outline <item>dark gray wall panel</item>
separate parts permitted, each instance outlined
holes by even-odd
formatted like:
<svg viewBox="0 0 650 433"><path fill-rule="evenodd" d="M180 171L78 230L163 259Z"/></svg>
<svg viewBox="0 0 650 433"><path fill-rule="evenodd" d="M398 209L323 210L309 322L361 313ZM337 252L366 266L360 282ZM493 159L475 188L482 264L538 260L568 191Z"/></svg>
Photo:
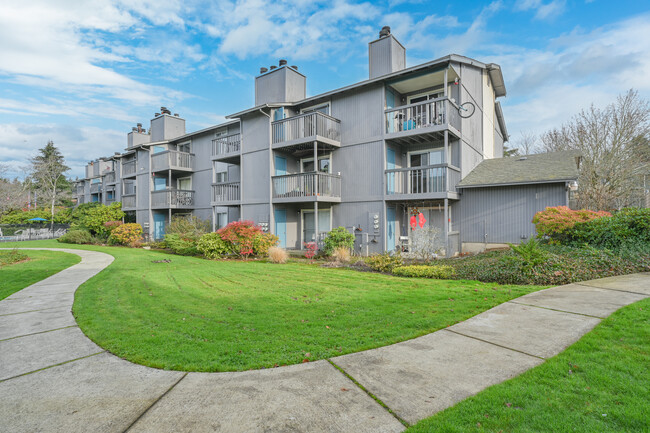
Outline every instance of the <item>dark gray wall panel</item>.
<svg viewBox="0 0 650 433"><path fill-rule="evenodd" d="M357 142L365 139L382 135L384 124L383 98L384 88L380 85L360 91L347 93L343 96L339 96L333 99L331 108L332 116L341 120L341 145L345 146L346 143Z"/></svg>
<svg viewBox="0 0 650 433"><path fill-rule="evenodd" d="M334 152L332 166L332 173L341 173L342 201L374 200L383 198L383 157L384 147L382 141L378 141L354 146L342 147Z"/></svg>

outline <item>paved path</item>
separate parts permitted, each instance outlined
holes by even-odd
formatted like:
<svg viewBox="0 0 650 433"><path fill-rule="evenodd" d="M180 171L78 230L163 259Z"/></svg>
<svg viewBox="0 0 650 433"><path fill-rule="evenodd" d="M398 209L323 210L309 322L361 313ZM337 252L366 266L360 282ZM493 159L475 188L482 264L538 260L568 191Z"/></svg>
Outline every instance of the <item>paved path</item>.
<svg viewBox="0 0 650 433"><path fill-rule="evenodd" d="M70 311L74 292L79 285L109 265L114 259L103 252L63 250L83 257L80 263L12 295L0 302L0 432L317 432L399 432L405 428L401 421L412 424L492 385L518 375L560 352L590 330L604 318L621 307L650 296L650 273L614 277L557 287L533 293L503 304L449 328L418 338L386 347L305 364L265 370L227 373L184 373L158 370L133 364L108 353L89 340L78 328ZM379 405L368 393L382 401L385 406Z"/></svg>

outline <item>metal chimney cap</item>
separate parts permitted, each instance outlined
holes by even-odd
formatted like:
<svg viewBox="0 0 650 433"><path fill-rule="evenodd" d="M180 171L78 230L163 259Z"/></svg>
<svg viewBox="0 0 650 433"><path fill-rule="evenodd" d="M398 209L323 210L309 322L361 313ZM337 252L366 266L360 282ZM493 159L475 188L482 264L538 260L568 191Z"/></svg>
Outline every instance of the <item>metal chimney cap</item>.
<svg viewBox="0 0 650 433"><path fill-rule="evenodd" d="M141 127L142 125L142 123L137 123L136 126Z"/></svg>
<svg viewBox="0 0 650 433"><path fill-rule="evenodd" d="M260 67L260 74L263 74L267 72L268 70L268 68L264 67Z"/></svg>
<svg viewBox="0 0 650 433"><path fill-rule="evenodd" d="M380 38L390 35L391 31L390 26L385 26L380 30L379 35Z"/></svg>
<svg viewBox="0 0 650 433"><path fill-rule="evenodd" d="M294 65L292 66L291 67L291 68L297 71L298 71L298 66Z"/></svg>
<svg viewBox="0 0 650 433"><path fill-rule="evenodd" d="M280 59L279 62L279 66L281 67L287 65L287 60L283 59Z"/></svg>
<svg viewBox="0 0 650 433"><path fill-rule="evenodd" d="M270 67L270 71L271 70L277 69L277 66L273 65L271 65Z"/></svg>

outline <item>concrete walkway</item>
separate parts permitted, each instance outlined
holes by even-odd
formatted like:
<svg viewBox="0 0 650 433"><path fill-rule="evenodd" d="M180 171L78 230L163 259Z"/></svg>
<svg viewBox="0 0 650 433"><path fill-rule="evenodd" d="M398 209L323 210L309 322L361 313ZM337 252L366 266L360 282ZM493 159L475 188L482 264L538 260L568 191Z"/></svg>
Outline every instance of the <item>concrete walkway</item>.
<svg viewBox="0 0 650 433"><path fill-rule="evenodd" d="M604 318L621 307L650 296L650 273L614 277L557 287L533 293L503 304L452 327L418 338L386 347L311 363L265 370L228 373L184 373L158 370L133 364L110 354L94 344L79 330L71 313L74 292L79 285L109 265L114 258L104 253L62 249L82 257L80 263L12 295L0 302L0 432L17 432L398 432L404 430L404 423L412 424L490 386L518 375L560 352L590 330Z"/></svg>

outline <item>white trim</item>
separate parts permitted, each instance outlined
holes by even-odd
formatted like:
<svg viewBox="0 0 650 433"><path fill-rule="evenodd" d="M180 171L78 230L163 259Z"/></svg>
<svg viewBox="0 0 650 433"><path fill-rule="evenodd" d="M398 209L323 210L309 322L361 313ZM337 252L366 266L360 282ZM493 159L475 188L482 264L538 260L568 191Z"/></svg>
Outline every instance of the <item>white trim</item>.
<svg viewBox="0 0 650 433"><path fill-rule="evenodd" d="M329 159L330 163L328 169L328 174L332 174L332 152L328 152L330 153L319 155L318 158L319 160L324 159ZM300 166L300 173L305 173L303 170L303 162L307 162L312 161L314 160L313 156L310 157L300 158L299 164ZM318 168L315 164L314 170L318 172Z"/></svg>
<svg viewBox="0 0 650 433"><path fill-rule="evenodd" d="M192 176L187 176L185 177L177 178L177 189L181 190L180 185L180 181L184 180L189 179L190 183L190 187L189 190L192 190Z"/></svg>
<svg viewBox="0 0 650 433"><path fill-rule="evenodd" d="M444 86L440 89L435 91L431 90L424 92L422 92L417 94L409 95L407 98L407 105L412 103L411 100L417 98L424 96L428 96L427 100L428 99L434 99L440 97L442 97L444 93ZM438 95L434 98L431 98L430 95Z"/></svg>
<svg viewBox="0 0 650 433"><path fill-rule="evenodd" d="M190 150L186 153L191 153L192 151L192 140L185 140L187 141L180 142L176 144L176 150L179 151L179 146L181 146L188 145L189 149Z"/></svg>

